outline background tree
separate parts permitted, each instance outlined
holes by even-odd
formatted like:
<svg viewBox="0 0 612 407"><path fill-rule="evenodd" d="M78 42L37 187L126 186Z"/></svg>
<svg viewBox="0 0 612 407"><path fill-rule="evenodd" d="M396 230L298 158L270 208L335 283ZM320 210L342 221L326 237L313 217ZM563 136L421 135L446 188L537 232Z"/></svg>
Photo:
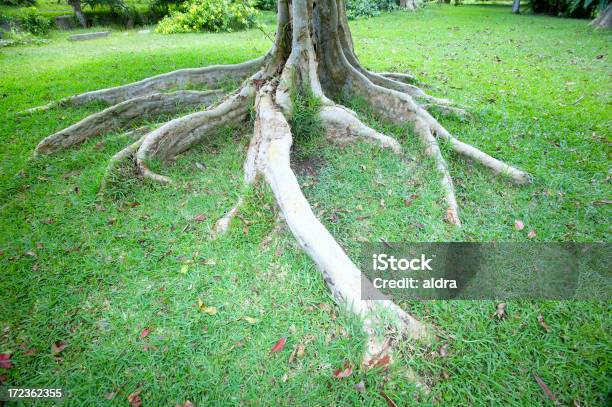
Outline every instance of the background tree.
<svg viewBox="0 0 612 407"><path fill-rule="evenodd" d="M607 6L598 16L591 24L593 26L599 28L608 28L612 27L612 4L608 4Z"/></svg>
<svg viewBox="0 0 612 407"><path fill-rule="evenodd" d="M208 108L171 120L152 131L134 132L136 140L110 159L107 175L119 164L130 162L141 177L155 182L169 183L173 180L151 170L149 164L152 159L168 161L193 147L225 126L254 119L253 133L244 164L244 183L265 182L271 189L285 221L300 245L316 264L337 302L362 320L368 340L363 362L369 366L388 355L395 340L401 336L426 340L431 337L430 329L390 300L374 301L361 299L362 273L313 212L290 165L290 156L293 139L289 122L296 111L296 99L306 97L318 107L318 116L330 142L348 142L363 139L402 154L400 142L363 124L355 113L336 102L348 98L363 99L380 118L399 124L413 124L415 134L421 139L425 152L435 163L435 173L440 180L447 207L446 218L449 223L460 226L459 211L451 176L439 145L442 140L455 152L500 174L517 184L529 183L529 175L455 138L426 110L431 107L459 114L464 112L447 101L431 96L412 84L413 76L396 73L374 73L364 68L355 55L344 0L279 0L276 37L269 52L260 58L239 64L178 70L122 86L79 94L29 111L45 109L58 105L82 105L94 101L107 102L110 107L44 139L36 146L35 155L51 154L95 136L130 125L134 118L150 118L188 107L211 103L222 92L183 90L189 86L217 88L229 79L243 81L239 88ZM243 203L241 197L232 209L216 223L213 237L225 232Z"/></svg>
<svg viewBox="0 0 612 407"><path fill-rule="evenodd" d="M517 14L521 13L520 12L520 0L514 0L513 3L512 9L512 13Z"/></svg>

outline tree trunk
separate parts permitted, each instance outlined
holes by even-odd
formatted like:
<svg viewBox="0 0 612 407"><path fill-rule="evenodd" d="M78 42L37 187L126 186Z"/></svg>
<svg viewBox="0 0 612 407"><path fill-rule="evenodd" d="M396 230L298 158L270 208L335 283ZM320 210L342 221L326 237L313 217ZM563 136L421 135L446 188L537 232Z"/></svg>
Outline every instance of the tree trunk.
<svg viewBox="0 0 612 407"><path fill-rule="evenodd" d="M81 7L81 3L80 0L69 0L68 3L73 9L74 12L80 24L83 28L87 28L87 21L85 16L82 11Z"/></svg>
<svg viewBox="0 0 612 407"><path fill-rule="evenodd" d="M512 8L512 13L517 14L521 13L520 12L520 0L514 0Z"/></svg>
<svg viewBox="0 0 612 407"><path fill-rule="evenodd" d="M410 10L416 10L418 6L416 0L399 0L399 4L400 8L402 8Z"/></svg>
<svg viewBox="0 0 612 407"><path fill-rule="evenodd" d="M597 28L608 28L612 27L612 3L610 3L605 10L601 12L597 18L592 21L590 25L591 25Z"/></svg>
<svg viewBox="0 0 612 407"><path fill-rule="evenodd" d="M270 186L284 220L300 245L316 264L337 303L361 319L368 339L364 359L365 367L389 363L392 346L398 339L431 339L431 330L390 300L374 300L361 294L376 291L313 212L290 165L292 135L288 120L294 113L293 98L295 94L305 93L318 99L321 105L319 116L330 142L343 143L365 140L402 155L402 146L398 141L365 125L354 112L338 104L333 100L356 99L365 101L379 118L398 124L411 124L426 154L432 160L446 205L446 221L460 227L459 212L450 171L439 145L440 138L455 152L487 167L496 174L502 174L518 185L528 183L530 178L528 174L500 161L452 136L426 109L432 106L444 112L464 113L447 100L431 96L412 84L414 77L401 73L378 74L364 69L355 54L343 0L278 0L277 30L273 46L264 57L235 65L178 70L125 85L76 95L30 111L36 111L100 101L115 105L41 141L36 149L36 154L51 154L128 124L130 118L146 117L173 110L167 104L181 101L185 107L209 100L203 93L159 94L172 89L184 89L191 85L205 85L213 90L229 80L243 82L241 87L216 105L172 120L147 133L119 152L110 161L107 174L129 158L141 177L163 183L171 183L172 179L149 170L146 162L156 158L167 162L216 133L222 127L237 123L248 123L254 106L255 120L244 166L244 186L260 181ZM215 225L212 237L225 232L244 201L242 197Z"/></svg>

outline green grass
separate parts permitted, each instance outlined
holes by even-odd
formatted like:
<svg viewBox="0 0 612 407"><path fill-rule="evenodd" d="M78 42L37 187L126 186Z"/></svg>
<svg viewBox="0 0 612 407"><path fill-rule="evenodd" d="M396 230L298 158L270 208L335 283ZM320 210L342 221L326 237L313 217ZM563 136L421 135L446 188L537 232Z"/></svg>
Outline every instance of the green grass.
<svg viewBox="0 0 612 407"><path fill-rule="evenodd" d="M208 238L213 222L233 205L242 182L241 166L248 142L247 129L228 129L161 170L177 181L169 188L137 182L113 186L117 199L97 201L96 194L108 159L129 142L122 134L105 135L77 148L35 161L29 158L40 139L99 109L95 106L55 110L18 119L14 112L79 92L121 84L182 67L239 62L265 53L270 43L259 30L229 34L145 35L129 30L97 41L69 43L66 33L53 33L49 45L5 49L0 52L0 352L12 351L14 367L1 373L11 385L66 388L68 405L126 404L126 396L140 387L146 405L173 405L190 399L197 405L385 405L380 389L400 405L439 403L443 405L550 405L532 375L537 373L564 405L604 406L610 395L610 303L510 301L507 320L494 320L495 301L438 301L404 304L415 315L442 328L445 334L432 348L406 343L388 376L357 369L347 380L332 379L332 371L349 361L356 367L364 344L358 323L336 309L317 270L286 230L262 247L261 240L273 230L276 210L270 192L261 186L248 191L247 205L226 236L212 243ZM442 120L456 136L534 174L534 185L517 188L445 150L456 185L464 227L458 231L443 222L444 204L435 173L408 129L377 121L359 101L349 101L371 124L403 141L407 162L365 143L333 148L320 137L296 145L294 157L302 185L317 214L356 260L359 240L418 241L527 241L527 230L536 229L538 241L609 241L610 207L597 202L610 198L610 34L588 30L586 21L511 15L506 7L435 7L413 14L400 12L351 23L358 55L366 66L375 70L410 70L440 90L431 92L470 106L474 121ZM414 369L432 388L429 394L416 392L404 366ZM305 357L288 365L290 351L298 344L306 344ZM57 360L49 351L53 342L62 340L68 345ZM197 310L198 298L219 310L213 317ZM269 349L283 336L289 337L284 351L269 356ZM523 219L527 228L520 233L513 228L514 219ZM447 342L449 357L432 356ZM536 321L541 313L550 329L547 333ZM409 208L402 199L415 193L418 197ZM145 340L138 338L145 326L154 330ZM359 394L353 386L363 380L367 392ZM104 396L118 387L121 391L109 402ZM271 15L265 14L268 32L273 29ZM259 320L253 325L239 318L246 316ZM205 222L194 222L197 214L206 214Z"/></svg>

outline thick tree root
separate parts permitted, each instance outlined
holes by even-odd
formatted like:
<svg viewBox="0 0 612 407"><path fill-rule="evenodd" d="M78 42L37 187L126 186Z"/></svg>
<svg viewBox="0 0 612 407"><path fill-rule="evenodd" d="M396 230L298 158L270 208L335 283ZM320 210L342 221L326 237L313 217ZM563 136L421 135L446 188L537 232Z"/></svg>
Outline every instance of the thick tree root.
<svg viewBox="0 0 612 407"><path fill-rule="evenodd" d="M96 101L101 101L111 105L117 104L127 100L176 89L186 89L191 86L206 86L212 88L218 87L222 82L227 80L242 81L257 72L265 62L265 56L256 59L235 65L217 65L199 68L182 69L144 79L140 81L125 85L83 93L65 98L55 102L25 110L20 114L26 114L44 111L57 106L77 106Z"/></svg>
<svg viewBox="0 0 612 407"><path fill-rule="evenodd" d="M179 91L171 93L158 93L147 96L138 97L125 101L89 116L75 124L46 138L39 143L35 150L35 155L42 154L51 154L82 142L94 136L123 128L138 120L154 118L164 114L173 114L180 110L203 105L209 105L220 98L224 94L219 90L213 91Z"/></svg>
<svg viewBox="0 0 612 407"><path fill-rule="evenodd" d="M256 102L255 142L259 147L256 162L257 167L271 188L288 226L302 248L316 263L335 299L350 311L363 319L365 331L369 337L364 366L370 366L390 352L389 342L381 331L381 315L387 313L395 316L396 329L403 334L414 339L426 339L431 336L426 327L388 300L382 301L362 300L361 295L361 273L344 251L313 213L299 186L296 176L290 166L290 154L292 139L288 123L272 101L272 89L264 88L258 95Z"/></svg>
<svg viewBox="0 0 612 407"><path fill-rule="evenodd" d="M205 136L210 135L227 125L243 122L248 115L249 109L253 102L254 89L250 81L237 92L215 107L204 111L194 113L171 121L146 135L135 156L135 161L140 174L145 178L162 183L170 183L172 179L155 173L148 168L146 160L153 158L159 158L164 161L168 161L202 141Z"/></svg>
<svg viewBox="0 0 612 407"><path fill-rule="evenodd" d="M326 106L321 109L319 115L326 127L327 132L327 136L330 140L342 143L359 138L378 144L384 148L391 148L395 153L400 154L402 150L400 143L393 138L380 133L369 127L361 122L352 111L341 106Z"/></svg>
<svg viewBox="0 0 612 407"><path fill-rule="evenodd" d="M109 160L105 174L100 185L99 194L103 194L108 186L109 179L118 166L125 160L132 157L136 152L142 143L144 139L144 135L139 138L139 139L123 149L117 153Z"/></svg>
<svg viewBox="0 0 612 407"><path fill-rule="evenodd" d="M385 72L377 72L376 74L384 77L389 79L404 83L410 84L421 87L428 87L427 84L417 79L414 75L407 73Z"/></svg>

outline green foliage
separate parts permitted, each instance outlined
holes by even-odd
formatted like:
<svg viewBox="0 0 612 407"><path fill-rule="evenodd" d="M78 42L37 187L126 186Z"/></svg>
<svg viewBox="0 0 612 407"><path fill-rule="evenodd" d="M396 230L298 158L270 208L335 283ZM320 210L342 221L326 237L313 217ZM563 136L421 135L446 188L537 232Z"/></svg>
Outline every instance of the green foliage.
<svg viewBox="0 0 612 407"><path fill-rule="evenodd" d="M45 17L40 14L35 7L29 7L21 10L21 22L25 30L31 34L39 36L48 34L52 26L52 21Z"/></svg>
<svg viewBox="0 0 612 407"><path fill-rule="evenodd" d="M228 32L245 29L251 27L255 24L255 18L257 11L248 1L216 0L193 0L182 5L175 11L160 21L157 27L156 31L164 34L198 32L202 31L221 32Z"/></svg>
<svg viewBox="0 0 612 407"><path fill-rule="evenodd" d="M254 7L260 10L276 10L277 8L277 0L254 0L254 4L253 2Z"/></svg>
<svg viewBox="0 0 612 407"><path fill-rule="evenodd" d="M593 17L596 12L605 9L609 2L609 0L530 0L529 3L530 8L536 13L544 13L552 15L579 18L588 18Z"/></svg>
<svg viewBox="0 0 612 407"><path fill-rule="evenodd" d="M0 4L4 5L13 6L32 6L36 4L36 0L0 0Z"/></svg>
<svg viewBox="0 0 612 407"><path fill-rule="evenodd" d="M14 29L3 34L3 38L0 41L0 48L5 47L9 47L23 45L39 45L47 43L48 41L44 39L39 38L28 32L19 31Z"/></svg>
<svg viewBox="0 0 612 407"><path fill-rule="evenodd" d="M379 15L383 11L389 11L397 9L397 6L395 0L346 0L346 7L347 17L351 20L361 18L367 18Z"/></svg>
<svg viewBox="0 0 612 407"><path fill-rule="evenodd" d="M300 90L295 90L291 92L291 97L293 105L293 112L289 122L293 138L298 142L303 142L307 143L318 138L324 133L323 125L319 117L319 113L321 106L321 102L319 98L315 97L310 89L302 89Z"/></svg>

